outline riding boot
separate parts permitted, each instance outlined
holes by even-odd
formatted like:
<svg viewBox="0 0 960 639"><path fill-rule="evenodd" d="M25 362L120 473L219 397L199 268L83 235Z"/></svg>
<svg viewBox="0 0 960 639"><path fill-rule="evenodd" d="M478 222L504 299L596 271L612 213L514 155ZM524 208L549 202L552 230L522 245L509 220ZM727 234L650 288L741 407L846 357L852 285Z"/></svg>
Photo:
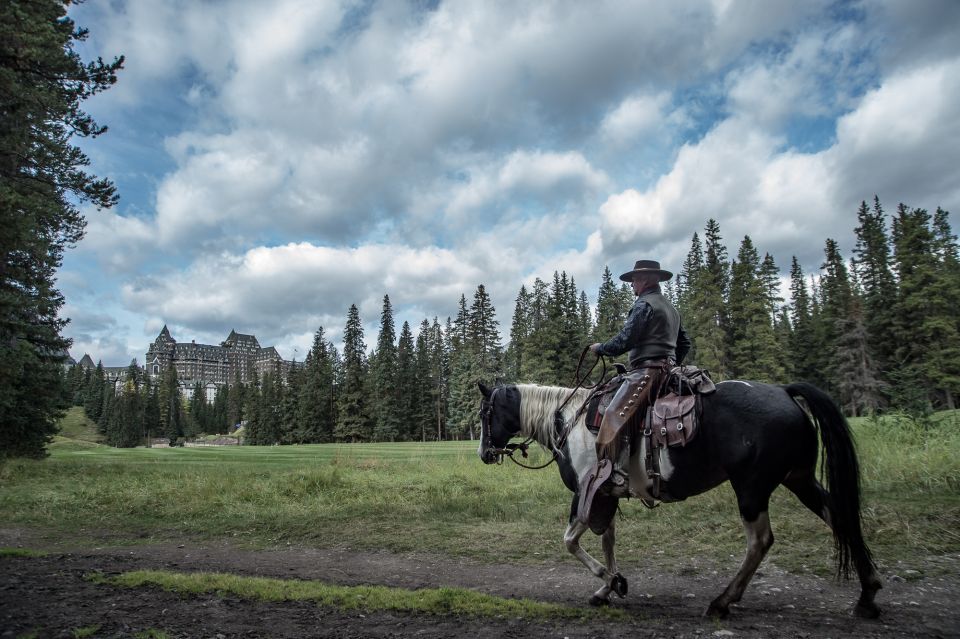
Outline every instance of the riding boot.
<svg viewBox="0 0 960 639"><path fill-rule="evenodd" d="M638 408L645 408L649 397L652 371L648 369L639 369L628 374L605 411L596 442L598 461L595 467L583 480L580 487L580 500L578 506L578 517L582 523L588 523L593 500L597 492L614 497L628 496L629 490L628 470L631 445L631 430L628 425Z"/></svg>

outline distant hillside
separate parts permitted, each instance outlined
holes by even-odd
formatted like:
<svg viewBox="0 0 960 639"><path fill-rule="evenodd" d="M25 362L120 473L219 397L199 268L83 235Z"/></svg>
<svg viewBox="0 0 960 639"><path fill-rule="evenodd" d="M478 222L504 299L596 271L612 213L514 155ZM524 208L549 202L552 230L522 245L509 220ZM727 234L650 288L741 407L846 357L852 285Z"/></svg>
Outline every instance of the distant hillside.
<svg viewBox="0 0 960 639"><path fill-rule="evenodd" d="M60 431L54 445L61 443L63 439L75 442L84 442L94 444L104 444L105 436L99 432L96 424L87 417L83 407L74 406L70 408L60 422Z"/></svg>

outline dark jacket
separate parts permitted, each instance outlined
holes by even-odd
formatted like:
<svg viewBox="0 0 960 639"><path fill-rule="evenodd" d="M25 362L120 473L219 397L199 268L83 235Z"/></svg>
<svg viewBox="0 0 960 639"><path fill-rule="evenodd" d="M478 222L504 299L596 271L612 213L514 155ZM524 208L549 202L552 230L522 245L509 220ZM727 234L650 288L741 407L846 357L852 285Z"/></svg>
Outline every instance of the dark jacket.
<svg viewBox="0 0 960 639"><path fill-rule="evenodd" d="M644 360L670 358L680 363L689 351L691 343L682 326L679 314L670 302L662 295L659 285L641 292L629 313L624 326L618 334L600 346L599 353L608 356L618 356L630 350L629 360L631 368Z"/></svg>

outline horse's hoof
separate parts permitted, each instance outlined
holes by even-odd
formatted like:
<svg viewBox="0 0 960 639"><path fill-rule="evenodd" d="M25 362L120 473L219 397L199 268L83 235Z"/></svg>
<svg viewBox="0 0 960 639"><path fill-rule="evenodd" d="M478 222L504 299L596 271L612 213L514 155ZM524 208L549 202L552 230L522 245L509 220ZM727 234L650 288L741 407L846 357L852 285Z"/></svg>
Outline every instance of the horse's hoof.
<svg viewBox="0 0 960 639"><path fill-rule="evenodd" d="M880 609L872 602L868 604L860 603L856 605L853 612L856 617L867 619L875 619L879 617L881 613Z"/></svg>
<svg viewBox="0 0 960 639"><path fill-rule="evenodd" d="M609 599L601 597L594 595L589 599L589 605L593 607L607 607L611 605Z"/></svg>
<svg viewBox="0 0 960 639"><path fill-rule="evenodd" d="M627 581L619 571L614 576L610 584L611 589L621 598L623 598L627 595L628 589L628 585Z"/></svg>
<svg viewBox="0 0 960 639"><path fill-rule="evenodd" d="M704 612L704 616L707 617L717 619L726 619L729 615L729 607L721 605L714 601L709 605L708 609Z"/></svg>

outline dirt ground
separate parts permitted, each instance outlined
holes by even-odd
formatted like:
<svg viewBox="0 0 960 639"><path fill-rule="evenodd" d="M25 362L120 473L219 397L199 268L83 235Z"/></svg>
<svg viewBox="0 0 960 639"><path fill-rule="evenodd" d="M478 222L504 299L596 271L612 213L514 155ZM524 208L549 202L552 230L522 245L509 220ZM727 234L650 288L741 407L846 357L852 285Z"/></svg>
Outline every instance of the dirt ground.
<svg viewBox="0 0 960 639"><path fill-rule="evenodd" d="M138 569L223 572L245 575L318 580L343 585L382 585L409 588L457 586L504 597L521 597L583 607L600 583L572 558L556 564L522 565L490 565L455 557L290 547L264 551L243 550L221 542L187 542L119 547L114 545L72 546L30 529L0 528L0 547L51 551L44 557L0 557L0 637L74 637L77 629L100 625L95 637L132 637L149 629L164 631L169 637L209 638L256 637L289 638L326 637L515 637L524 639L610 637L786 637L817 638L960 637L960 556L939 559L941 576L924 576L908 569L884 572L884 587L877 600L884 613L875 621L853 618L849 612L858 593L857 584L788 573L765 561L742 601L723 622L701 617L709 601L720 592L733 572L698 571L695 563L680 576L623 556L621 570L629 582L629 595L613 604L628 612L627 620L612 622L536 622L507 618L442 617L408 614L347 612L299 602L260 603L229 596L182 596L155 589L124 589L90 583L83 575L98 571L108 575Z"/></svg>

